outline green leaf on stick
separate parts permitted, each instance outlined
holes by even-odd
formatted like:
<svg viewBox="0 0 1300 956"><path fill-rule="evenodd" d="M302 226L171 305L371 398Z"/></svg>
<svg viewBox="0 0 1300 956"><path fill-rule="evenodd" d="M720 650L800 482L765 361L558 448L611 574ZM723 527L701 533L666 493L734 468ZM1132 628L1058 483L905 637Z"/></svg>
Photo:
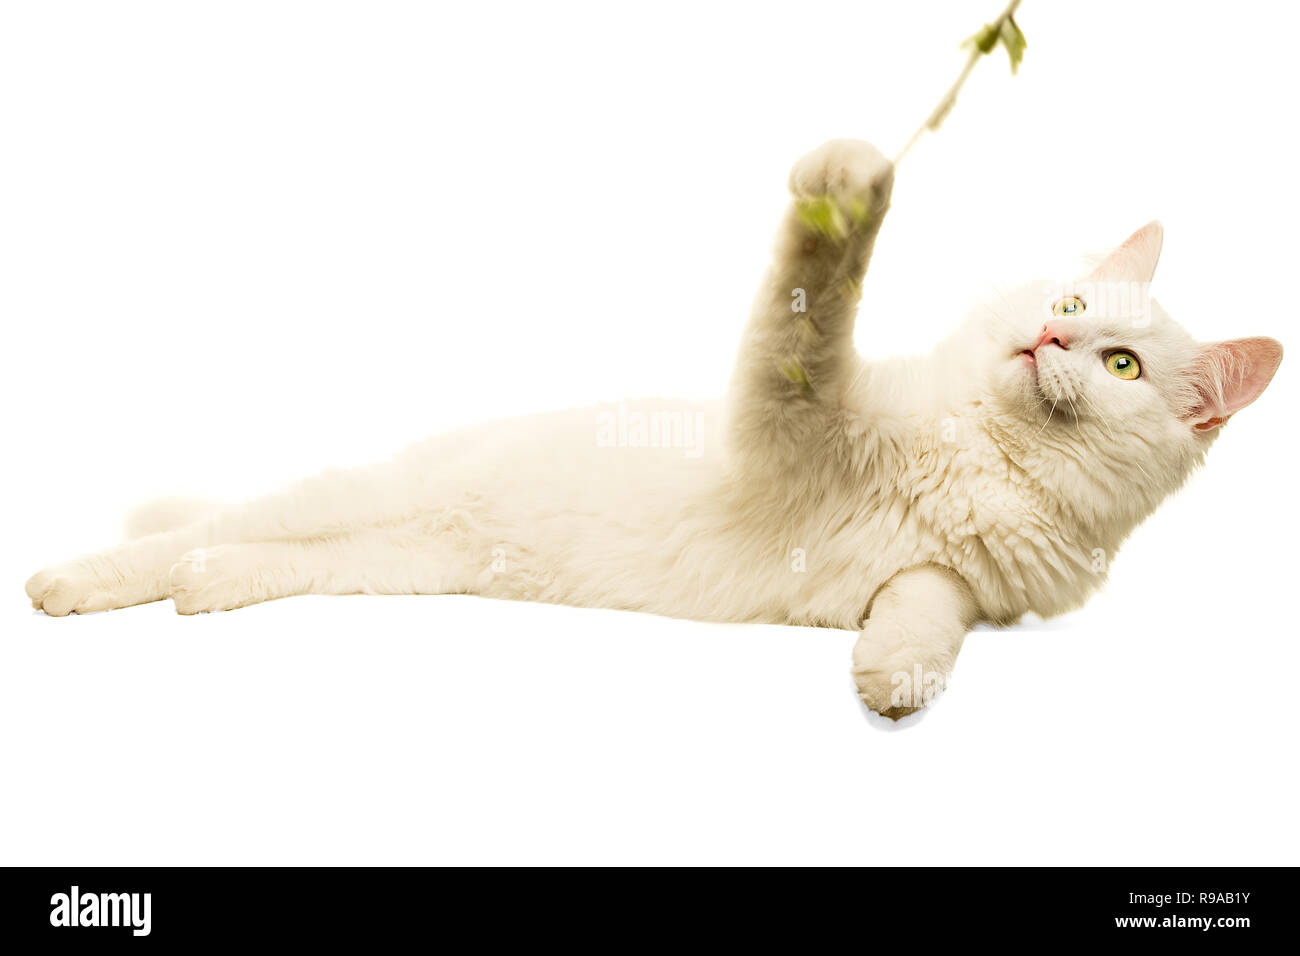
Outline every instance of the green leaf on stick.
<svg viewBox="0 0 1300 956"><path fill-rule="evenodd" d="M973 47L983 54L991 52L999 38L998 29L992 24L985 24L980 31L966 40L963 45L968 48Z"/></svg>
<svg viewBox="0 0 1300 956"><path fill-rule="evenodd" d="M996 23L986 24L975 34L967 39L963 46L969 49L976 49L982 54L989 54L1000 42L1008 54L1013 75L1017 72L1027 46L1026 38L1013 17L1009 16Z"/></svg>
<svg viewBox="0 0 1300 956"><path fill-rule="evenodd" d="M1007 51L1010 61L1012 74L1016 73L1024 55L1024 51L1027 46L1026 38L1016 23L1013 17L1007 17L1002 23L998 39L999 38Z"/></svg>

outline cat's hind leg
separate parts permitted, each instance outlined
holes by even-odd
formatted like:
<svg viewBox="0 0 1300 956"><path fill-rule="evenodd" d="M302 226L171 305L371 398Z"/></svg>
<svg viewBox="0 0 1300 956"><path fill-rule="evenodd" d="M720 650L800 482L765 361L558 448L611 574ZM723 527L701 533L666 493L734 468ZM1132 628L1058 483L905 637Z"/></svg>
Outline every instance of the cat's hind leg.
<svg viewBox="0 0 1300 956"><path fill-rule="evenodd" d="M420 510L413 493L420 483L405 483L405 472L388 463L351 470L328 472L299 482L284 491L211 510L197 503L147 508L128 522L128 531L136 534L169 526L201 514L192 524L143 536L124 544L45 568L27 581L26 591L34 607L54 616L121 608L165 599L170 593L170 570L184 554L200 547L274 540L289 541L346 534L359 527L372 527L401 520Z"/></svg>
<svg viewBox="0 0 1300 956"><path fill-rule="evenodd" d="M170 594L179 613L186 614L234 609L281 598L309 594L428 594L461 593L471 589L480 573L487 571L492 556L473 554L465 541L449 534L434 535L402 528L370 528L339 535L304 539L226 544L192 550L170 569Z"/></svg>
<svg viewBox="0 0 1300 956"><path fill-rule="evenodd" d="M203 530L196 525L176 531L149 535L128 543L48 567L34 575L26 582L26 592L35 608L55 617L128 607L164 599L169 594L168 573L178 556L204 542Z"/></svg>

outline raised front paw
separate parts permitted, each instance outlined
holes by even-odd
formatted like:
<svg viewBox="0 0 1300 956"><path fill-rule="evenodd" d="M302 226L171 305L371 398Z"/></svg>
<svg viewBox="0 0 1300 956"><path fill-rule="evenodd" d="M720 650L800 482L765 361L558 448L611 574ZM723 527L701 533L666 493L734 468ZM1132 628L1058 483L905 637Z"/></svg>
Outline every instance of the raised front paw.
<svg viewBox="0 0 1300 956"><path fill-rule="evenodd" d="M892 190L894 171L892 162L867 141L851 139L836 139L828 142L802 157L791 170L789 184L792 194L799 199L834 198L846 206L860 206L864 213L882 213L887 209Z"/></svg>

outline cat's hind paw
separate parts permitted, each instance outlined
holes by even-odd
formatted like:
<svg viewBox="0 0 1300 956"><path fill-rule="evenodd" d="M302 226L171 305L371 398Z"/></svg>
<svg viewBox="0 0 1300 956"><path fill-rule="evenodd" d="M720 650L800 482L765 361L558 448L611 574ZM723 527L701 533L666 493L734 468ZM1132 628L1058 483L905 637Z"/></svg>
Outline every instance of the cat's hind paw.
<svg viewBox="0 0 1300 956"><path fill-rule="evenodd" d="M178 613L185 615L234 609L255 601L254 596L242 584L238 568L231 566L237 555L231 553L234 549L222 547L207 547L188 552L170 569L168 581L170 596Z"/></svg>
<svg viewBox="0 0 1300 956"><path fill-rule="evenodd" d="M266 550L276 546L269 544L227 544L196 549L187 553L170 569L168 580L169 593L177 612L183 615L236 609L297 593L293 587L294 573L292 567L280 566Z"/></svg>
<svg viewBox="0 0 1300 956"><path fill-rule="evenodd" d="M33 607L51 616L62 617L74 612L83 613L105 610L122 606L115 598L111 591L101 587L98 577L90 567L80 562L70 562L44 569L31 577L26 583L25 589Z"/></svg>

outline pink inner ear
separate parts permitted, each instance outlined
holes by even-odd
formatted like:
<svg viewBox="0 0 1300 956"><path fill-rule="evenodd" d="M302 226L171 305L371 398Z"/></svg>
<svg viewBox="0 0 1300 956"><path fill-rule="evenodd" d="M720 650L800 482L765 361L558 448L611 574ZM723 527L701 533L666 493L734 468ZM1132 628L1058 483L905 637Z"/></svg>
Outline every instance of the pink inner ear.
<svg viewBox="0 0 1300 956"><path fill-rule="evenodd" d="M1150 282L1157 267L1163 243L1163 228L1159 221L1153 221L1133 233L1125 242L1098 265L1089 278L1097 281Z"/></svg>
<svg viewBox="0 0 1300 956"><path fill-rule="evenodd" d="M1205 347L1198 358L1194 382L1199 399L1188 418L1197 430L1207 431L1222 425L1230 416L1258 398L1273 377L1282 359L1282 345L1272 338L1255 337L1222 342Z"/></svg>

